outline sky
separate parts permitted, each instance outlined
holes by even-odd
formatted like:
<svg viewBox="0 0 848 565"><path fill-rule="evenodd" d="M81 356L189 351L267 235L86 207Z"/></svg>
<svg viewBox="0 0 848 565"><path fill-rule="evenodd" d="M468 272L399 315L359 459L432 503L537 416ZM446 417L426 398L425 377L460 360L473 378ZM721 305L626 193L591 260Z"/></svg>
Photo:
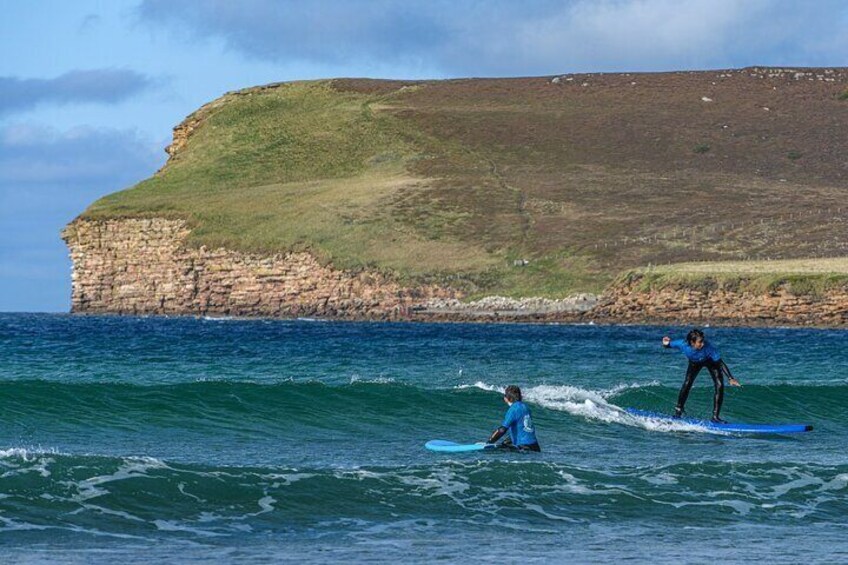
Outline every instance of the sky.
<svg viewBox="0 0 848 565"><path fill-rule="evenodd" d="M567 73L722 69L758 65L781 66L848 66L848 2L841 0L458 0L321 0L303 1L267 0L0 0L0 312L68 312L70 305L70 261L59 231L99 197L129 187L152 174L164 164L172 128L195 109L228 91L271 82L332 77L427 78L554 75Z"/></svg>

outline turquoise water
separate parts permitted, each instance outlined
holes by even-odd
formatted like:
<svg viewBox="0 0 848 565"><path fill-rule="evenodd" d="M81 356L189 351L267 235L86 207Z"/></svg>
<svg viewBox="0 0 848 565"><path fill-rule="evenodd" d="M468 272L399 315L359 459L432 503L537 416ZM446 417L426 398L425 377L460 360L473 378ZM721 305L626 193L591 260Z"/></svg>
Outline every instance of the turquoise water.
<svg viewBox="0 0 848 565"><path fill-rule="evenodd" d="M811 423L816 431L798 436L744 437L704 433L681 424L655 422L621 414L621 406L667 411L673 406L685 367L685 358L658 346L663 334L681 335L685 328L443 324L391 324L98 317L0 314L0 537L4 559L12 561L174 561L423 562L477 559L507 562L647 560L665 563L767 559L773 563L848 561L848 409L848 385L844 357L848 336L844 331L772 329L707 329L745 387L728 390L723 417L734 421ZM482 441L496 427L505 409L498 390L510 383L521 386L533 411L543 454L477 453L445 456L423 450L426 440ZM709 416L712 392L709 376L702 374L686 407L691 416Z"/></svg>

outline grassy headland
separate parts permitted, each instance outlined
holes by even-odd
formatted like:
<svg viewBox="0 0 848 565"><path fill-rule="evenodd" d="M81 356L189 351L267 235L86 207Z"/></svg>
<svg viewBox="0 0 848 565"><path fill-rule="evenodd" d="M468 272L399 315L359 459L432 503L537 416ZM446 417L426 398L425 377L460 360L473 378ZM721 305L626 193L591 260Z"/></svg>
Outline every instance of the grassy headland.
<svg viewBox="0 0 848 565"><path fill-rule="evenodd" d="M848 81L848 72L840 69L746 69L735 71L586 75L517 79L477 79L442 81L387 81L350 79L280 84L232 92L194 112L178 131L168 164L152 178L95 202L82 216L89 218L157 216L186 218L193 227L191 243L265 253L304 248L342 268L374 267L406 279L439 281L461 286L475 294L560 297L575 291L599 291L627 269L692 261L736 261L748 258L785 259L848 255L845 149L848 145L848 114L839 96ZM673 276L685 276L678 266Z"/></svg>

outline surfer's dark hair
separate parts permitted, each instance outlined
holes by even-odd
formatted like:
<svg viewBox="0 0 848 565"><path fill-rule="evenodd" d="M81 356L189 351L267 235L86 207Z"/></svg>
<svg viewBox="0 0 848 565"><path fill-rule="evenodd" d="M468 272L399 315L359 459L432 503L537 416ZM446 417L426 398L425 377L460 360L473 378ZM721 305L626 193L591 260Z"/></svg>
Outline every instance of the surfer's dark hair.
<svg viewBox="0 0 848 565"><path fill-rule="evenodd" d="M510 385L505 388L504 395L510 402L522 401L522 395L521 391L519 387L514 385Z"/></svg>
<svg viewBox="0 0 848 565"><path fill-rule="evenodd" d="M697 340L705 340L705 336L703 331L697 328L696 328L689 331L687 335L686 340L689 345L693 345Z"/></svg>

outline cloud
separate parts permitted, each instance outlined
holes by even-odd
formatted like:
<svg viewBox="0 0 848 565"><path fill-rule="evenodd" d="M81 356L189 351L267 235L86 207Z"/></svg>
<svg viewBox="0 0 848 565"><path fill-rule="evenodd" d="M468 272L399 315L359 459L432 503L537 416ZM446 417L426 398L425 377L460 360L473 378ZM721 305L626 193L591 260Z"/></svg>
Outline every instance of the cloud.
<svg viewBox="0 0 848 565"><path fill-rule="evenodd" d="M589 0L516 2L508 0L450 2L446 0L413 3L402 0L314 0L307 2L272 0L246 0L236 3L219 0L142 0L138 12L142 20L154 25L169 24L182 34L223 39L227 46L252 58L280 63L305 62L329 65L350 64L393 65L400 68L427 68L449 76L547 74L570 71L655 70L693 68L717 68L757 64L818 65L843 65L846 42L844 27L848 13L848 5L838 0L799 3L791 0Z"/></svg>
<svg viewBox="0 0 848 565"><path fill-rule="evenodd" d="M141 74L127 69L95 69L93 70L75 70L51 79L26 79L10 76L0 77L0 116L32 108L42 104L97 103L112 104L120 102L152 86L152 80Z"/></svg>
<svg viewBox="0 0 848 565"><path fill-rule="evenodd" d="M396 58L423 51L432 44L447 40L449 31L430 12L405 3L385 0L353 1L316 0L312 2L281 2L261 0L246 0L239 2L191 0L175 3L167 1L152 0L142 2L139 9L141 19L155 24L166 23L191 30L200 36L221 36L234 48L260 59L272 60L289 59L337 63L363 56ZM447 5L436 0L435 4Z"/></svg>
<svg viewBox="0 0 848 565"><path fill-rule="evenodd" d="M0 129L0 188L15 188L20 190L39 185L85 186L101 190L105 189L114 190L121 188L152 173L165 160L160 144L155 145L150 141L142 138L134 131L80 127L62 132L39 125L25 124L13 124Z"/></svg>

